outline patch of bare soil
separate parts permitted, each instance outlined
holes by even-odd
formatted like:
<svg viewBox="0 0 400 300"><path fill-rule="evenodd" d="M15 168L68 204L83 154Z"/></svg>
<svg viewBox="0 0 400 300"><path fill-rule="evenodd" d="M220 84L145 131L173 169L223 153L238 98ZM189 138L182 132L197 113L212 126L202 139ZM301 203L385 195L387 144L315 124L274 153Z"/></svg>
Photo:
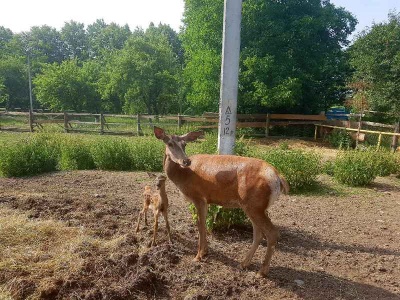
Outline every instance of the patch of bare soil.
<svg viewBox="0 0 400 300"><path fill-rule="evenodd" d="M157 246L150 248L153 217L149 214L149 226L144 226L139 234L135 234L134 229L138 214L142 206L141 194L145 185L151 182L145 173L88 171L62 172L22 179L0 179L0 205L27 213L31 219L51 219L63 221L67 226L80 227L88 234L105 243L117 240L118 244L112 252L88 242L81 245L76 250L84 261L82 266L62 279L50 274L42 279L28 272L14 272L0 268L0 284L9 286L14 299L25 299L38 290L41 299L265 299L400 299L400 180L395 178L379 178L371 187L338 191L328 177L322 178L320 190L310 195L291 195L280 199L270 210L272 221L280 228L281 238L274 256L268 278L257 278L256 273L265 254L266 246L265 241L258 250L249 269L241 270L238 265L251 245L253 229L249 226L208 234L209 254L206 260L200 263L191 262L197 251L197 229L193 223L188 207L173 184L167 180L167 189L170 205L169 213L174 244L170 245L167 238L164 220L160 220Z"/></svg>

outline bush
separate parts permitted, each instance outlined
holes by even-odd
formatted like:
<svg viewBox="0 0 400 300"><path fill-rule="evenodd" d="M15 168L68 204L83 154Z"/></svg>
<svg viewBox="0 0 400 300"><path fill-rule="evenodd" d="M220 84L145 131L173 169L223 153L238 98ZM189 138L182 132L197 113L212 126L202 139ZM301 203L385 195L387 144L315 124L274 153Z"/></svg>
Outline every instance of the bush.
<svg viewBox="0 0 400 300"><path fill-rule="evenodd" d="M324 173L328 175L332 176L334 175L335 161L333 160L328 160L324 163L323 164L322 169L323 173Z"/></svg>
<svg viewBox="0 0 400 300"><path fill-rule="evenodd" d="M90 149L94 162L97 168L103 170L113 170L124 171L131 170L133 165L133 159L131 151L131 147L126 139L118 138L113 138L107 137L100 139L96 140L92 145Z"/></svg>
<svg viewBox="0 0 400 300"><path fill-rule="evenodd" d="M57 164L60 153L60 151L57 139L52 139L47 135L38 134L4 147L0 151L0 172L3 176L10 177L17 177L34 175L57 170Z"/></svg>
<svg viewBox="0 0 400 300"><path fill-rule="evenodd" d="M285 150L273 148L269 148L268 150L256 151L253 156L264 160L278 169L286 178L292 190L298 190L305 189L314 185L315 185L317 177L321 172L321 162L320 156L313 152L307 152L299 149Z"/></svg>
<svg viewBox="0 0 400 300"><path fill-rule="evenodd" d="M370 151L365 151L352 150L339 153L335 161L334 170L334 178L340 182L348 185L355 186L363 186L367 185L373 181L376 177L377 171L374 161L374 153Z"/></svg>
<svg viewBox="0 0 400 300"><path fill-rule="evenodd" d="M351 137L347 131L345 130L335 129L328 135L327 139L330 144L334 147L341 149L347 149L351 148L353 142Z"/></svg>
<svg viewBox="0 0 400 300"><path fill-rule="evenodd" d="M218 134L214 133L206 133L203 141L194 143L189 143L187 147L187 151L188 156L195 154L218 154ZM243 156L248 156L250 151L248 143L244 140L244 136L240 137L242 138L236 140L234 150L236 155Z"/></svg>
<svg viewBox="0 0 400 300"><path fill-rule="evenodd" d="M139 171L150 171L157 172L162 171L163 167L163 160L165 148L165 144L152 137L144 137L139 139L135 139L131 144L131 149L132 169Z"/></svg>
<svg viewBox="0 0 400 300"><path fill-rule="evenodd" d="M368 151L372 151L371 156L372 159L375 166L376 177L377 176L382 176L382 177L397 173L399 166L399 165L394 154L387 150L382 149L378 150L373 149Z"/></svg>
<svg viewBox="0 0 400 300"><path fill-rule="evenodd" d="M64 139L61 143L61 154L59 164L59 168L62 170L84 170L95 169L95 164L92 155L90 151L90 143L86 142L79 138L69 137Z"/></svg>
<svg viewBox="0 0 400 300"><path fill-rule="evenodd" d="M245 224L248 219L246 215L242 209L238 208L231 209L227 208L217 205L209 205L207 214L206 223L207 230L211 231L217 229L225 229L229 228L234 225L241 225ZM191 213L194 221L198 220L197 219L197 214L195 206L192 204L190 204L189 207Z"/></svg>

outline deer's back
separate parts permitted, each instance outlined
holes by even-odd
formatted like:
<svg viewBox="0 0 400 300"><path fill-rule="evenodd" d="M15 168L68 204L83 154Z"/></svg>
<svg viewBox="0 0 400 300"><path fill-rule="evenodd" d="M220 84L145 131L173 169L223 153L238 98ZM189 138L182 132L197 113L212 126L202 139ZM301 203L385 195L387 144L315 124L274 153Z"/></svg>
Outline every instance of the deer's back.
<svg viewBox="0 0 400 300"><path fill-rule="evenodd" d="M191 165L187 168L180 168L181 178L175 178L177 174L172 174L172 179L184 195L190 198L197 198L212 203L233 207L245 205L249 198L262 196L267 197L271 190L270 178L266 175L276 173L275 168L260 159L227 155L195 155L190 157L191 161Z"/></svg>

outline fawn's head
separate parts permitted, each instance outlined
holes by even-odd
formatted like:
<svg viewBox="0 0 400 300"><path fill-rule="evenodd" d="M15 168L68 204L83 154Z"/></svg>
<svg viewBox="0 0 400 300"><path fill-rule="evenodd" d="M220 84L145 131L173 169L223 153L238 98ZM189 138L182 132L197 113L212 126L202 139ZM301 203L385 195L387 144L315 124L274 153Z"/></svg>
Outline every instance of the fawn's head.
<svg viewBox="0 0 400 300"><path fill-rule="evenodd" d="M190 132L186 134L180 136L174 135L169 135L165 133L164 129L158 127L154 127L154 133L157 139L162 140L166 145L166 156L170 158L174 162L178 164L183 167L188 167L191 163L190 159L186 156L185 149L186 143L194 141L198 138L203 135L203 131L198 131Z"/></svg>
<svg viewBox="0 0 400 300"><path fill-rule="evenodd" d="M157 190L161 189L164 185L165 187L165 182L167 179L168 178L164 175L155 175L157 174L147 172L148 176L151 178L155 179L155 185Z"/></svg>

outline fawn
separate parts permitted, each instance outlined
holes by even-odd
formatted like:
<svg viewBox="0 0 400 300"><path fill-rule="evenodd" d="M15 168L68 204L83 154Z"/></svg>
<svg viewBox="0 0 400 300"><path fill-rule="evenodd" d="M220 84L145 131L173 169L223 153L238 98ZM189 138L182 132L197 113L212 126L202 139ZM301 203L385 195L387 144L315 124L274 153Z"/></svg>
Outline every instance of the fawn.
<svg viewBox="0 0 400 300"><path fill-rule="evenodd" d="M139 227L141 218L144 214L145 223L147 226L147 211L149 208L152 209L154 216L154 227L153 238L151 246L156 245L156 240L158 228L158 219L161 212L164 218L166 223L166 227L170 243L172 243L168 218L168 199L165 188L165 184L167 177L163 175L156 175L151 173L147 173L150 178L155 178L157 192L152 193L150 186L145 186L143 194L143 208L139 214L137 223L136 232L139 232Z"/></svg>

